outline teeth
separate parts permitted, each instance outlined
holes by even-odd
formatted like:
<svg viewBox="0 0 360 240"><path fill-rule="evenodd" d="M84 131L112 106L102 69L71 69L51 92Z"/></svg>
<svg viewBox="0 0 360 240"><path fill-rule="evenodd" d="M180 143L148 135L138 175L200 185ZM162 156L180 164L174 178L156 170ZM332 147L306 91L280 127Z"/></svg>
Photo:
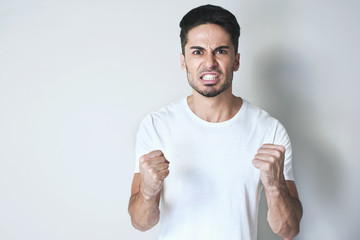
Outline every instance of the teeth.
<svg viewBox="0 0 360 240"><path fill-rule="evenodd" d="M218 75L209 74L207 74L201 77L203 78L201 79L206 80L215 80L217 76Z"/></svg>

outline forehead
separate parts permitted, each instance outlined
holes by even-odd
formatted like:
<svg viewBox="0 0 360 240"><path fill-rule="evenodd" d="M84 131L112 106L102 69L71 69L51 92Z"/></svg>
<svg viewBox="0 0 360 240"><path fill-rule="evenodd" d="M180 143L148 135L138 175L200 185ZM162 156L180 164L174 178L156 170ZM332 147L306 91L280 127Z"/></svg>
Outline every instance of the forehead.
<svg viewBox="0 0 360 240"><path fill-rule="evenodd" d="M202 24L191 29L188 33L187 38L187 42L185 47L197 46L208 47L212 47L216 46L225 45L231 47L233 47L231 43L231 41L230 34L223 29L223 28L218 25L214 24Z"/></svg>

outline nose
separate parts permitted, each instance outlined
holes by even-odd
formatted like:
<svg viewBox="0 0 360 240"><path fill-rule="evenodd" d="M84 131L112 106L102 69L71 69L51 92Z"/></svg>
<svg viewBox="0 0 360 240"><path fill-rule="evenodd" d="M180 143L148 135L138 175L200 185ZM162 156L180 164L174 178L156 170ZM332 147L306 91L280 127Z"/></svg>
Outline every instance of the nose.
<svg viewBox="0 0 360 240"><path fill-rule="evenodd" d="M215 68L216 68L218 63L217 62L216 57L213 53L209 52L205 57L204 63L204 67L206 67L206 69L211 70Z"/></svg>

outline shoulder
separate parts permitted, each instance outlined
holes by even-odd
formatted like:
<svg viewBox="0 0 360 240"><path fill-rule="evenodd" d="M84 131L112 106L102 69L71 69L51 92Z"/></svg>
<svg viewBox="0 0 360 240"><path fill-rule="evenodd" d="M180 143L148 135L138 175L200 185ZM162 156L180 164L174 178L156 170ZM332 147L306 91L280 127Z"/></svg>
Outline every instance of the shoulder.
<svg viewBox="0 0 360 240"><path fill-rule="evenodd" d="M252 122L259 126L264 126L275 125L279 124L279 121L268 113L268 112L257 106L253 104L246 100L242 100L244 101L245 115L247 120Z"/></svg>
<svg viewBox="0 0 360 240"><path fill-rule="evenodd" d="M142 123L147 125L149 124L154 125L163 124L166 122L170 122L172 121L183 112L185 111L185 110L184 104L185 100L186 99L182 98L170 103L156 111L154 111L149 113L143 118Z"/></svg>
<svg viewBox="0 0 360 240"><path fill-rule="evenodd" d="M255 132L261 133L271 137L273 143L283 145L289 149L290 142L289 137L285 128L279 120L273 117L266 111L257 106L250 103L246 101L246 111L245 111L247 126Z"/></svg>

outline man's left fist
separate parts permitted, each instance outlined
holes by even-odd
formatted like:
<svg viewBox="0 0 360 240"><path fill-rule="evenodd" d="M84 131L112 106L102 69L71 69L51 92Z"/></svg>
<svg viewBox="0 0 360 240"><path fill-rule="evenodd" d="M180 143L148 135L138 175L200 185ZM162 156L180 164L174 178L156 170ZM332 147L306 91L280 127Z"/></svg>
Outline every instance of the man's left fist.
<svg viewBox="0 0 360 240"><path fill-rule="evenodd" d="M285 184L286 186L285 179L283 173L284 164L285 148L284 146L271 144L263 144L257 152L252 162L254 166L260 170L260 178L265 188L269 190L282 188Z"/></svg>

